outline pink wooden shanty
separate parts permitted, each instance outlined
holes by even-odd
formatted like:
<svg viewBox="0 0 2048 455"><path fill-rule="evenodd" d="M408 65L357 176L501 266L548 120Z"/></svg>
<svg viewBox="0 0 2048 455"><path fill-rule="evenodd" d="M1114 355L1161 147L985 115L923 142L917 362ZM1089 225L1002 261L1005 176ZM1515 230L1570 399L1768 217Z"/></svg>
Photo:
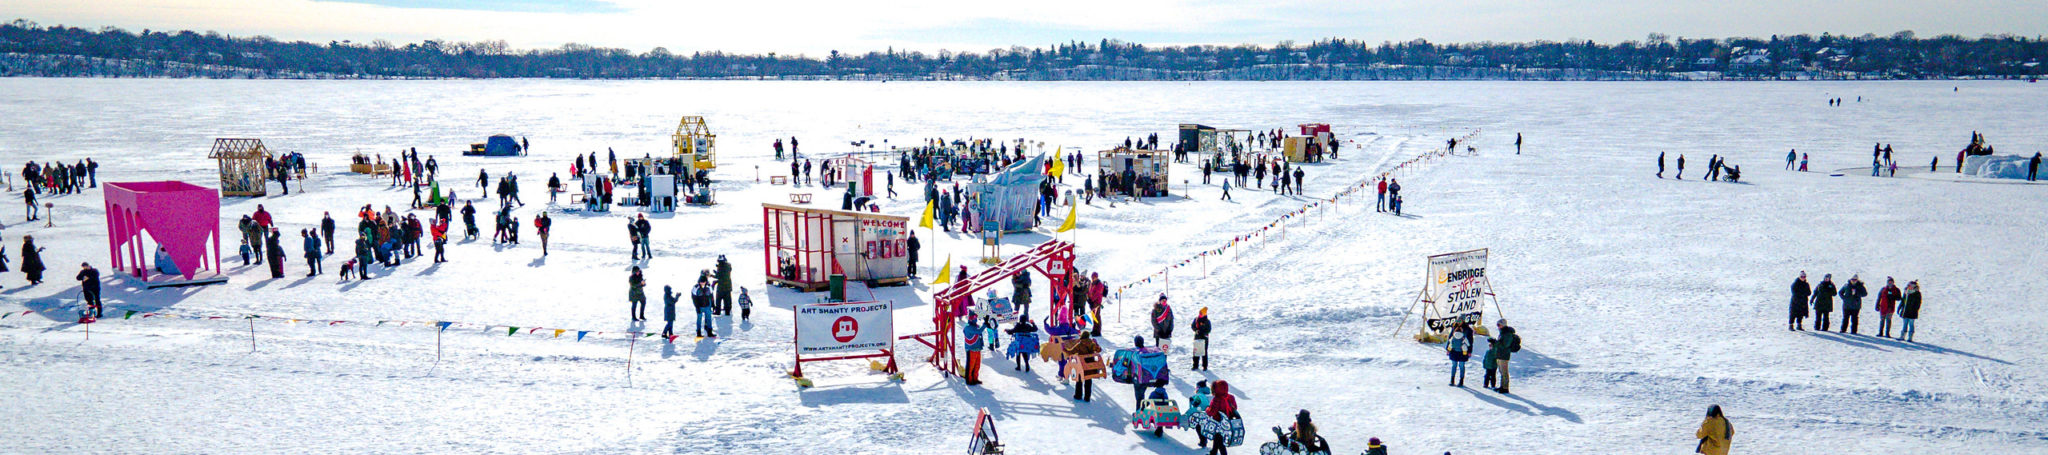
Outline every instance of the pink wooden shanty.
<svg viewBox="0 0 2048 455"><path fill-rule="evenodd" d="M153 262L155 251L143 248L142 235L145 230L156 244L162 246L188 281L211 258L210 270L220 274L220 196L217 190L177 181L150 182L107 182L104 191L109 238L110 258L114 270L126 270L136 277L143 277ZM211 254L206 250L210 239L212 244Z"/></svg>

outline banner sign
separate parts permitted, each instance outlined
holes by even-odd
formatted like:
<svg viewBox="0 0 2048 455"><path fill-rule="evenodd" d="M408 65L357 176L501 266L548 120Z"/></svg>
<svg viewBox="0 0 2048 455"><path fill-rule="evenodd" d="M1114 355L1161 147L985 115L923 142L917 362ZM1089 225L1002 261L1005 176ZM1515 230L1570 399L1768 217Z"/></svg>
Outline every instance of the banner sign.
<svg viewBox="0 0 2048 455"><path fill-rule="evenodd" d="M1483 323L1482 299L1488 291L1485 276L1487 250L1481 249L1429 257L1430 291L1428 298L1433 311L1426 311L1424 316L1426 327L1431 331L1442 332L1467 323Z"/></svg>
<svg viewBox="0 0 2048 455"><path fill-rule="evenodd" d="M799 356L854 351L887 350L892 348L894 337L892 303L884 301L799 305L795 309L796 350Z"/></svg>

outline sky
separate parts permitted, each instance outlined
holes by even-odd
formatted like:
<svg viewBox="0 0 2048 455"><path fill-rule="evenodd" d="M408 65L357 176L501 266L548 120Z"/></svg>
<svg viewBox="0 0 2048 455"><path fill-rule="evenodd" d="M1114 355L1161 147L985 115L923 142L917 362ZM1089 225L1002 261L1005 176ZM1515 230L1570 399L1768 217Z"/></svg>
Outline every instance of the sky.
<svg viewBox="0 0 2048 455"><path fill-rule="evenodd" d="M980 53L1013 46L1042 47L1065 42L1110 39L1154 45L1304 43L1334 37L1373 43L1425 39L1439 43L1488 41L1591 40L1607 43L1642 39L1653 32L1678 37L1767 37L1774 34L1888 35L1908 29L1923 37L1952 33L1970 37L2002 33L2034 37L2048 33L2048 0L1875 0L1853 1L1785 0L1353 0L1045 0L1011 1L910 0L896 1L732 0L0 0L0 14L45 24L92 28L217 31L232 35L266 35L283 40L368 42L379 38L400 44L430 39L449 41L505 40L515 49L552 48L574 43L644 52L660 46L680 55L698 51L823 55L833 50L854 54L887 49Z"/></svg>

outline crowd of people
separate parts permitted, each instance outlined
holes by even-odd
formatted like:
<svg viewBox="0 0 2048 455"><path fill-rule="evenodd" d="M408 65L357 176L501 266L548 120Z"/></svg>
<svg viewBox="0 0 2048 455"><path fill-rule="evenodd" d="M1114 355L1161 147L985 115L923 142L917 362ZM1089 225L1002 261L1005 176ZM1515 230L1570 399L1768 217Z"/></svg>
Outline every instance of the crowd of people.
<svg viewBox="0 0 2048 455"><path fill-rule="evenodd" d="M1735 182L1740 180L1741 171L1739 166L1726 164L1724 157L1713 155L1709 160L1705 174L1701 178L1702 180ZM1675 159L1676 169L1675 179L1682 180L1686 164L1685 156L1681 154ZM1666 169L1666 156L1665 152L1659 152L1657 160L1657 171L1656 176L1661 179ZM1801 163L1802 171L1805 164Z"/></svg>
<svg viewBox="0 0 2048 455"><path fill-rule="evenodd" d="M718 338L714 317L730 318L737 313L743 323L751 318L752 300L744 287L737 287L738 294L735 300L732 278L732 266L722 254L710 269L702 270L688 293L695 323L695 338ZM630 321L637 323L647 321L646 312L648 301L646 290L649 283L641 267L635 264L629 271L627 295ZM661 336L671 344L679 337L674 331L677 307L684 294L677 293L672 285L664 285L662 295L662 314L664 325Z"/></svg>
<svg viewBox="0 0 2048 455"><path fill-rule="evenodd" d="M1853 275L1840 286L1835 285L1831 274L1824 274L1820 284L1809 284L1806 272L1801 271L1791 286L1791 297L1789 309L1788 331L1803 331L1805 319L1813 317L1812 331L1828 331L1836 307L1835 298L1840 297L1841 318L1835 330L1840 333L1860 334L1860 316L1864 300L1871 293L1860 277ZM1876 336L1911 342L1915 329L1915 323L1921 315L1922 293L1917 280L1907 282L1902 290L1893 277L1886 277L1884 286L1879 289L1874 307L1880 317ZM1900 329L1896 334L1892 331L1892 322L1895 316L1902 321Z"/></svg>

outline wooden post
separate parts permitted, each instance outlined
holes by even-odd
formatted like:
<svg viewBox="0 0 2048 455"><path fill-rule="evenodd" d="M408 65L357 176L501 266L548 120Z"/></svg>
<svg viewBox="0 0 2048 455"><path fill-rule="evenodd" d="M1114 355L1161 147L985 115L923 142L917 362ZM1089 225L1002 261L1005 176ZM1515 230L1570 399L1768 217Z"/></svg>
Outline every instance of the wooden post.
<svg viewBox="0 0 2048 455"><path fill-rule="evenodd" d="M249 321L251 339L251 344L252 348L251 353L255 353L257 350L255 335L255 331L253 323L255 319L254 317L245 318Z"/></svg>
<svg viewBox="0 0 2048 455"><path fill-rule="evenodd" d="M641 336L638 332L634 332L629 340L629 354L627 368L628 366L627 373L628 387L631 387L631 376L633 355L638 338Z"/></svg>
<svg viewBox="0 0 2048 455"><path fill-rule="evenodd" d="M436 339L436 365L442 360L442 335L445 329L437 330Z"/></svg>

